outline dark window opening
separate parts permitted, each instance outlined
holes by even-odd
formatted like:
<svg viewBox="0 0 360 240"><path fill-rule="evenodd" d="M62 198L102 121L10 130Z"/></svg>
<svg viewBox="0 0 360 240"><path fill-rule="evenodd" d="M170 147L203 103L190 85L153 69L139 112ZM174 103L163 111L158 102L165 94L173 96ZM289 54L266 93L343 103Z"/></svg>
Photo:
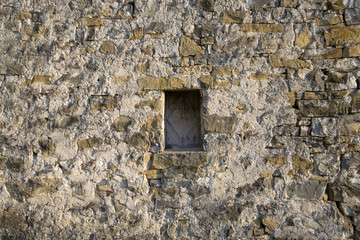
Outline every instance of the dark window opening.
<svg viewBox="0 0 360 240"><path fill-rule="evenodd" d="M199 151L203 150L202 145L201 115L200 111L201 107L201 101L200 91L169 91L165 92L165 150L195 151Z"/></svg>

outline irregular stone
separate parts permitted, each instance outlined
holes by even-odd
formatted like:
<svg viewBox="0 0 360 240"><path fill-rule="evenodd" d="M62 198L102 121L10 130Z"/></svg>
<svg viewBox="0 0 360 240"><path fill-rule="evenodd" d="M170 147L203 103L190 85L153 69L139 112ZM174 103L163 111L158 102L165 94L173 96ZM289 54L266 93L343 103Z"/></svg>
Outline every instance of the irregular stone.
<svg viewBox="0 0 360 240"><path fill-rule="evenodd" d="M40 151L41 150L43 155L48 155L52 154L55 150L56 149L56 145L54 144L52 140L48 139L46 140L39 140L38 143L40 147Z"/></svg>
<svg viewBox="0 0 360 240"><path fill-rule="evenodd" d="M152 116L147 118L145 123L143 127L145 131L161 131L162 129L162 118L159 114L158 116Z"/></svg>
<svg viewBox="0 0 360 240"><path fill-rule="evenodd" d="M351 46L344 48L343 52L343 56L344 58L351 57L360 57L360 45L353 45L355 46Z"/></svg>
<svg viewBox="0 0 360 240"><path fill-rule="evenodd" d="M328 96L326 92L304 92L303 97L304 100L324 100L328 98Z"/></svg>
<svg viewBox="0 0 360 240"><path fill-rule="evenodd" d="M204 127L205 131L209 132L226 133L231 133L237 121L236 117L230 116L232 117L223 117L213 114L215 115L209 115L204 117Z"/></svg>
<svg viewBox="0 0 360 240"><path fill-rule="evenodd" d="M343 16L341 15L335 14L331 14L333 15L325 15L324 18L316 20L316 25L321 26L329 26L338 24L343 23Z"/></svg>
<svg viewBox="0 0 360 240"><path fill-rule="evenodd" d="M80 23L85 26L90 27L99 27L104 25L104 20L100 18L96 17L91 18L87 17L83 17L85 18L80 18L76 21L79 23Z"/></svg>
<svg viewBox="0 0 360 240"><path fill-rule="evenodd" d="M145 100L140 102L136 104L135 103L135 108L139 109L140 108L145 107L149 107L152 109L150 110L158 111L162 109L163 107L163 105L161 101L160 100L152 99L150 100Z"/></svg>
<svg viewBox="0 0 360 240"><path fill-rule="evenodd" d="M128 127L135 121L131 118L123 115L118 117L117 117L113 122L111 126L115 131L124 132L128 130Z"/></svg>
<svg viewBox="0 0 360 240"><path fill-rule="evenodd" d="M0 225L3 230L3 235L4 237L6 233L5 229L12 232L16 234L17 238L26 238L26 236L24 233L30 224L25 220L27 219L25 215L21 214L21 208L15 207L17 208L13 207L9 209L3 209L3 210L0 214Z"/></svg>
<svg viewBox="0 0 360 240"><path fill-rule="evenodd" d="M342 155L341 160L341 167L346 170L355 170L359 169L360 165L360 152L349 152Z"/></svg>
<svg viewBox="0 0 360 240"><path fill-rule="evenodd" d="M351 95L352 99L351 106L351 112L354 113L360 112L360 90L357 90L356 92Z"/></svg>
<svg viewBox="0 0 360 240"><path fill-rule="evenodd" d="M310 59L335 59L342 58L343 56L343 50L339 48L336 48L331 50L326 52L326 53L318 55L313 55L306 53L306 57Z"/></svg>
<svg viewBox="0 0 360 240"><path fill-rule="evenodd" d="M144 30L141 26L141 28L135 29L134 32L134 39L139 40L143 39L144 34Z"/></svg>
<svg viewBox="0 0 360 240"><path fill-rule="evenodd" d="M48 85L52 83L52 79L54 78L53 76L45 75L34 75L32 82L32 84L44 84Z"/></svg>
<svg viewBox="0 0 360 240"><path fill-rule="evenodd" d="M317 181L307 181L303 182L293 182L288 185L287 185L285 190L288 197L296 199L316 200L320 200L322 199L326 189L327 184L325 182Z"/></svg>
<svg viewBox="0 0 360 240"><path fill-rule="evenodd" d="M214 76L218 76L231 75L232 73L232 69L228 67L213 67L211 74L216 75Z"/></svg>
<svg viewBox="0 0 360 240"><path fill-rule="evenodd" d="M326 43L326 45L335 45L333 46L339 45L343 45L351 43L360 43L360 28L344 27L333 27L326 31L324 32L324 36Z"/></svg>
<svg viewBox="0 0 360 240"><path fill-rule="evenodd" d="M204 54L204 50L200 47L202 46L197 45L197 43L189 38L190 37L182 36L180 40L180 44L179 48L180 56L184 57L189 56L194 56L198 54Z"/></svg>
<svg viewBox="0 0 360 240"><path fill-rule="evenodd" d="M154 180L164 178L163 170L159 169L161 170L156 169L152 169L150 170L146 170L138 174L145 174L147 179L150 180Z"/></svg>
<svg viewBox="0 0 360 240"><path fill-rule="evenodd" d="M279 165L283 165L287 163L287 158L286 156L282 154L279 154L274 157L269 157L266 159L266 163L270 163L270 164L275 166Z"/></svg>
<svg viewBox="0 0 360 240"><path fill-rule="evenodd" d="M360 24L360 9L356 8L351 8L353 9L345 9L345 19L346 25L353 25Z"/></svg>
<svg viewBox="0 0 360 240"><path fill-rule="evenodd" d="M142 52L150 56L152 56L154 53L154 48L150 45L148 45L141 48L141 50Z"/></svg>
<svg viewBox="0 0 360 240"><path fill-rule="evenodd" d="M90 100L91 106L94 110L100 111L104 111L116 108L120 108L121 96L117 95L113 96L105 95L93 95L95 96L91 96Z"/></svg>
<svg viewBox="0 0 360 240"><path fill-rule="evenodd" d="M310 160L301 156L297 154L292 157L292 161L293 171L303 171L301 172L305 173L309 170L313 169L314 165Z"/></svg>
<svg viewBox="0 0 360 240"><path fill-rule="evenodd" d="M8 64L7 67L7 71L12 75L23 75L24 73L24 67L22 65L16 64Z"/></svg>
<svg viewBox="0 0 360 240"><path fill-rule="evenodd" d="M336 118L312 118L311 131L311 135L314 136L319 136L323 137L328 136L334 136L338 135L338 119Z"/></svg>
<svg viewBox="0 0 360 240"><path fill-rule="evenodd" d="M283 67L287 67L296 69L310 67L310 63L303 61L299 59L291 59L281 58L273 54L269 56L269 62L272 67L276 68Z"/></svg>
<svg viewBox="0 0 360 240"><path fill-rule="evenodd" d="M222 17L221 22L224 23L242 23L244 18L249 15L249 11L231 11L229 12L225 12Z"/></svg>
<svg viewBox="0 0 360 240"><path fill-rule="evenodd" d="M60 117L55 120L54 128L66 128L74 124L79 122L80 121L80 117L78 116L63 116L65 117Z"/></svg>
<svg viewBox="0 0 360 240"><path fill-rule="evenodd" d="M125 142L130 146L139 149L143 149L147 150L148 149L150 145L150 141L149 138L146 133L140 132L127 137L125 140Z"/></svg>
<svg viewBox="0 0 360 240"><path fill-rule="evenodd" d="M297 37L295 41L295 45L300 48L304 48L310 43L311 43L313 37L309 30L307 26L306 25L303 29L303 30Z"/></svg>
<svg viewBox="0 0 360 240"><path fill-rule="evenodd" d="M299 2L299 0L281 0L281 7L292 8L296 8Z"/></svg>
<svg viewBox="0 0 360 240"><path fill-rule="evenodd" d="M104 141L105 143L104 139L93 137L92 138L82 139L78 140L77 143L78 149L82 150L82 149L98 147L102 145L103 145Z"/></svg>
<svg viewBox="0 0 360 240"><path fill-rule="evenodd" d="M251 32L260 32L264 33L279 32L284 32L284 26L280 24L264 24L248 23L244 23L246 24L241 24L239 25L239 29L240 31Z"/></svg>
<svg viewBox="0 0 360 240"><path fill-rule="evenodd" d="M210 45L214 44L214 37L205 37L207 38L202 38L201 41L201 45Z"/></svg>
<svg viewBox="0 0 360 240"><path fill-rule="evenodd" d="M321 176L336 176L340 171L340 159L339 155L332 154L328 154L318 153L312 156L317 166L317 170L318 169Z"/></svg>
<svg viewBox="0 0 360 240"><path fill-rule="evenodd" d="M115 44L111 41L104 41L100 47L99 51L104 54L117 54L117 48Z"/></svg>
<svg viewBox="0 0 360 240"><path fill-rule="evenodd" d="M0 170L7 170L7 168L8 158L3 156L0 156Z"/></svg>
<svg viewBox="0 0 360 240"><path fill-rule="evenodd" d="M214 0L198 0L198 6L200 7L205 11L211 12L214 11Z"/></svg>
<svg viewBox="0 0 360 240"><path fill-rule="evenodd" d="M333 201L343 201L343 197L341 188L335 185L328 184L326 191L326 192L328 196L328 200Z"/></svg>
<svg viewBox="0 0 360 240"><path fill-rule="evenodd" d="M156 169L164 169L170 167L201 167L205 166L208 162L208 154L204 152L164 152L159 154L155 154L153 160L152 167Z"/></svg>
<svg viewBox="0 0 360 240"><path fill-rule="evenodd" d="M131 80L127 77L121 76L115 76L117 77L112 77L112 81L113 81L120 85L120 86L125 85Z"/></svg>
<svg viewBox="0 0 360 240"><path fill-rule="evenodd" d="M115 195L114 190L111 185L105 182L103 182L96 185L96 195L100 197L104 197L113 196Z"/></svg>
<svg viewBox="0 0 360 240"><path fill-rule="evenodd" d="M32 18L32 14L29 12L22 11L19 13L18 20L23 20L30 19Z"/></svg>

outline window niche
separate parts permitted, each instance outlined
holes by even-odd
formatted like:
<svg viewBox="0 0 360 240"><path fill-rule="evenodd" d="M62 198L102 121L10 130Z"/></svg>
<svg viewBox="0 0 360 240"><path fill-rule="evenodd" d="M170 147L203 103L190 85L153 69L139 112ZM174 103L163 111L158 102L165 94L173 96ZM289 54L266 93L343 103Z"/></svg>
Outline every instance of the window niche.
<svg viewBox="0 0 360 240"><path fill-rule="evenodd" d="M190 90L188 91L165 91L165 116L164 120L165 130L165 151L203 151L203 137L201 121L201 108L202 102L200 90Z"/></svg>

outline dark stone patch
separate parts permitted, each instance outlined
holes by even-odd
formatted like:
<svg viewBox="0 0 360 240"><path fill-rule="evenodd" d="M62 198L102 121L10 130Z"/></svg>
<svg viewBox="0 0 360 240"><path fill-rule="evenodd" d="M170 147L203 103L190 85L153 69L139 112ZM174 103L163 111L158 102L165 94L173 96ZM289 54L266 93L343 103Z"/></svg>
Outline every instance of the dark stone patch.
<svg viewBox="0 0 360 240"><path fill-rule="evenodd" d="M293 182L286 186L286 192L288 196L288 197L293 198L305 199L310 200L321 200L323 197L327 185L325 182L317 181L307 181L303 182Z"/></svg>

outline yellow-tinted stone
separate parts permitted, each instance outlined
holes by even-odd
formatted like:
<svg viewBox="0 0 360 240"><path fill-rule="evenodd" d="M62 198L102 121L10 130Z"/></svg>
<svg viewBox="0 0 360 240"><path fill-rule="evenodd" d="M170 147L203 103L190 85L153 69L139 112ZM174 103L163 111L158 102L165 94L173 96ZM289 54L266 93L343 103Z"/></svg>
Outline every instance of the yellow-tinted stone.
<svg viewBox="0 0 360 240"><path fill-rule="evenodd" d="M215 78L209 75L203 75L199 78L200 82L201 82L210 87L214 87L214 84Z"/></svg>
<svg viewBox="0 0 360 240"><path fill-rule="evenodd" d="M332 17L328 19L317 19L315 23L317 24L315 25L322 26L326 26L335 25L343 22L343 17L342 15L338 15L333 17Z"/></svg>
<svg viewBox="0 0 360 240"><path fill-rule="evenodd" d="M118 77L112 77L112 81L113 81L120 85L124 85L129 82L129 78L121 76L116 76Z"/></svg>
<svg viewBox="0 0 360 240"><path fill-rule="evenodd" d="M193 40L186 36L182 36L180 40L180 44L179 49L180 55L184 57L185 56L193 56L199 54L203 54L204 52L204 51L201 46L197 45L197 43Z"/></svg>
<svg viewBox="0 0 360 240"><path fill-rule="evenodd" d="M32 84L41 84L39 83L46 84L51 84L51 80L55 77L48 75L34 75L32 82Z"/></svg>
<svg viewBox="0 0 360 240"><path fill-rule="evenodd" d="M310 160L303 157L299 155L296 155L292 157L293 163L293 170L296 171L300 170L304 172L309 171L307 170L313 169L314 165L313 164Z"/></svg>
<svg viewBox="0 0 360 240"><path fill-rule="evenodd" d="M284 26L280 24L261 24L249 23L245 23L247 24L243 24L239 25L240 29L240 31L253 32L262 32L266 33L273 32L284 32Z"/></svg>
<svg viewBox="0 0 360 240"><path fill-rule="evenodd" d="M134 32L134 39L141 40L143 38L144 34L144 30L141 26L141 28L135 29Z"/></svg>
<svg viewBox="0 0 360 240"><path fill-rule="evenodd" d="M256 73L252 75L248 78L255 80L262 80L267 79L271 76L269 74L263 73Z"/></svg>
<svg viewBox="0 0 360 240"><path fill-rule="evenodd" d="M349 43L360 43L360 28L346 27L340 27L336 26L338 27L334 27L329 30L324 32L324 37L327 45L343 45Z"/></svg>
<svg viewBox="0 0 360 240"><path fill-rule="evenodd" d="M29 12L21 11L18 17L19 20L23 20L30 19L32 16L33 15Z"/></svg>
<svg viewBox="0 0 360 240"><path fill-rule="evenodd" d="M307 26L305 26L302 33L299 34L296 39L295 44L297 47L302 48L306 47L311 41L312 39L312 35L309 31Z"/></svg>
<svg viewBox="0 0 360 240"><path fill-rule="evenodd" d="M360 57L360 45L353 45L355 46L350 46L345 48L343 52L343 57Z"/></svg>
<svg viewBox="0 0 360 240"><path fill-rule="evenodd" d="M79 18L77 21L77 22L82 24L88 27L99 27L104 25L104 20L100 18L96 17L88 18L90 17L85 17L83 18Z"/></svg>
<svg viewBox="0 0 360 240"><path fill-rule="evenodd" d="M231 75L232 73L232 69L228 67L224 67L216 66L215 68L214 66L211 73L216 76L218 76Z"/></svg>
<svg viewBox="0 0 360 240"><path fill-rule="evenodd" d="M291 8L295 8L297 5L299 1L300 0L281 0L281 7Z"/></svg>
<svg viewBox="0 0 360 240"><path fill-rule="evenodd" d="M262 220L263 225L273 227L278 226L276 225L280 224L275 221L269 218L266 218Z"/></svg>
<svg viewBox="0 0 360 240"><path fill-rule="evenodd" d="M278 156L272 157L268 157L266 160L266 162L272 165L283 165L287 162L286 160L286 156L281 154L276 155Z"/></svg>
<svg viewBox="0 0 360 240"><path fill-rule="evenodd" d="M303 61L299 59L291 59L281 58L273 54L269 56L269 62L271 66L275 68L284 67L294 68L295 69L309 67L310 65L310 63Z"/></svg>
<svg viewBox="0 0 360 240"><path fill-rule="evenodd" d="M149 61L146 61L146 62L140 65L136 66L135 65L135 70L138 72L143 73L147 73L145 72L149 69L150 63L149 65Z"/></svg>
<svg viewBox="0 0 360 240"><path fill-rule="evenodd" d="M160 100L152 99L150 100L148 100L142 101L135 105L135 108L139 108L147 106L151 108L153 110L158 111L156 110L161 110L163 105L162 106L162 102Z"/></svg>
<svg viewBox="0 0 360 240"><path fill-rule="evenodd" d="M103 144L104 142L104 140L99 138L97 138L93 137L95 138L82 139L78 140L77 143L78 148L81 149L97 147Z"/></svg>
<svg viewBox="0 0 360 240"><path fill-rule="evenodd" d="M162 128L162 119L161 115L156 115L158 116L152 116L147 118L144 126L143 126L146 131L160 131Z"/></svg>
<svg viewBox="0 0 360 240"><path fill-rule="evenodd" d="M319 55L317 55L309 57L311 59L337 59L342 57L343 56L343 52L341 48L334 48L336 49L332 50L327 53Z"/></svg>
<svg viewBox="0 0 360 240"><path fill-rule="evenodd" d="M242 23L243 19L248 15L249 15L249 12L247 11L232 11L230 12L226 12L222 17L221 22L224 23Z"/></svg>
<svg viewBox="0 0 360 240"><path fill-rule="evenodd" d="M167 79L165 78L147 77L143 77L139 79L139 87L145 89L149 90L154 89L154 90L169 89L174 89L189 88L190 86L190 79L188 78L171 78Z"/></svg>
<svg viewBox="0 0 360 240"><path fill-rule="evenodd" d="M117 52L117 48L115 44L111 41L104 41L100 47L99 51L104 54L116 54Z"/></svg>

